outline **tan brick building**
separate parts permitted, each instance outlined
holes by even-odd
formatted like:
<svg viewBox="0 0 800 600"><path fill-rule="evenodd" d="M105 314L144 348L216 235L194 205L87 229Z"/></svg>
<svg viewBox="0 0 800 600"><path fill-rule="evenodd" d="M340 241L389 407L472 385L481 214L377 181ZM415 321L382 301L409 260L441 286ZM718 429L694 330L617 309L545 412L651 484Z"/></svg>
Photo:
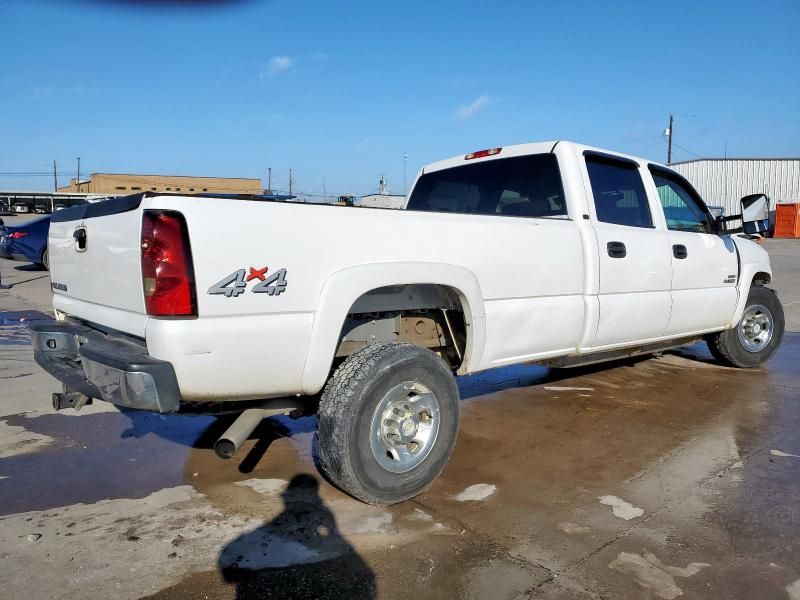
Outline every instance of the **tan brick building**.
<svg viewBox="0 0 800 600"><path fill-rule="evenodd" d="M253 178L234 178L146 175L124 174L94 173L87 179L82 178L79 185L74 177L68 186L58 188L58 192L75 192L114 195L125 195L148 191L153 192L202 193L237 194L263 194L261 180Z"/></svg>

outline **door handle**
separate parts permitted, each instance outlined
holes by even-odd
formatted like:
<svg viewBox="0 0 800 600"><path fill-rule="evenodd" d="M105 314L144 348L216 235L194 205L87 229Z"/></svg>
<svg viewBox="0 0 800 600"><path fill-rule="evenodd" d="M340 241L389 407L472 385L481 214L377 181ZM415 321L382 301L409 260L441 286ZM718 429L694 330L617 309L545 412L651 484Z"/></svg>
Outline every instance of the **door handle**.
<svg viewBox="0 0 800 600"><path fill-rule="evenodd" d="M76 229L73 234L76 244L76 249L81 252L86 250L87 240L86 228L82 226Z"/></svg>
<svg viewBox="0 0 800 600"><path fill-rule="evenodd" d="M625 258L627 253L625 244L621 242L616 241L612 241L607 243L607 251L609 256L613 258Z"/></svg>
<svg viewBox="0 0 800 600"><path fill-rule="evenodd" d="M672 246L673 252L673 256L677 259L686 259L688 256L688 252L686 246L679 244L677 244Z"/></svg>

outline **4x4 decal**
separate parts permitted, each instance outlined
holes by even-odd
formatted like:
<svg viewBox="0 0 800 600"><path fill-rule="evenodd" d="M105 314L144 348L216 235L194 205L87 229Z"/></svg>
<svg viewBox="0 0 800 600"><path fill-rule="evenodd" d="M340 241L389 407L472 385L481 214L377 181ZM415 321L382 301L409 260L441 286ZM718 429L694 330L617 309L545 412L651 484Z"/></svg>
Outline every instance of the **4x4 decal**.
<svg viewBox="0 0 800 600"><path fill-rule="evenodd" d="M252 293L265 293L272 296L279 295L286 290L288 283L286 278L287 268L282 268L268 276L268 266L259 269L249 266L249 272L243 268L235 271L213 285L209 288L207 293L211 295L224 295L228 297L237 297L246 291L248 282L258 279L258 283L251 288Z"/></svg>

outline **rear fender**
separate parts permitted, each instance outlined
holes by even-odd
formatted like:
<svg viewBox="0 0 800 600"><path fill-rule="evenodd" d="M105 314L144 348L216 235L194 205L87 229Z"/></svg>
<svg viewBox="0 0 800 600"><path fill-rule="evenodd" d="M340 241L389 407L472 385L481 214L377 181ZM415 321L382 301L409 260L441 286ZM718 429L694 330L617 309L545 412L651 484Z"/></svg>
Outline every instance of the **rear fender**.
<svg viewBox="0 0 800 600"><path fill-rule="evenodd" d="M461 301L468 333L464 360L458 374L469 372L480 363L485 339L485 314L480 287L473 273L463 267L438 263L412 262L380 263L357 266L339 271L330 276L323 285L314 318L311 339L303 373L303 393L314 394L321 390L328 377L345 319L354 302L365 293L378 288L395 285L414 284L430 284L451 287L458 293Z"/></svg>

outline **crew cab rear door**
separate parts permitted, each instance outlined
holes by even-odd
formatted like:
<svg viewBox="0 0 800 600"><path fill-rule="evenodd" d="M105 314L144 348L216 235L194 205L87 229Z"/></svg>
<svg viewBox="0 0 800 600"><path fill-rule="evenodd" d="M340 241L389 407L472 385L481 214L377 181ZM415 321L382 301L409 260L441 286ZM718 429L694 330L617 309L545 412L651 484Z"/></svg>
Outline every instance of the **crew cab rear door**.
<svg viewBox="0 0 800 600"><path fill-rule="evenodd" d="M599 313L597 330L591 347L598 348L665 336L671 309L671 253L666 232L653 217L655 207L644 186L641 166L635 161L620 157L588 151L584 153L589 192L589 205L592 224L596 234L599 260Z"/></svg>
<svg viewBox="0 0 800 600"><path fill-rule="evenodd" d="M667 331L669 335L692 333L722 327L729 323L734 313L738 297L737 287L738 261L735 245L729 236L723 236L712 233L712 217L699 195L687 181L675 172L655 165L649 165L649 171L665 218L672 259L672 312Z"/></svg>

